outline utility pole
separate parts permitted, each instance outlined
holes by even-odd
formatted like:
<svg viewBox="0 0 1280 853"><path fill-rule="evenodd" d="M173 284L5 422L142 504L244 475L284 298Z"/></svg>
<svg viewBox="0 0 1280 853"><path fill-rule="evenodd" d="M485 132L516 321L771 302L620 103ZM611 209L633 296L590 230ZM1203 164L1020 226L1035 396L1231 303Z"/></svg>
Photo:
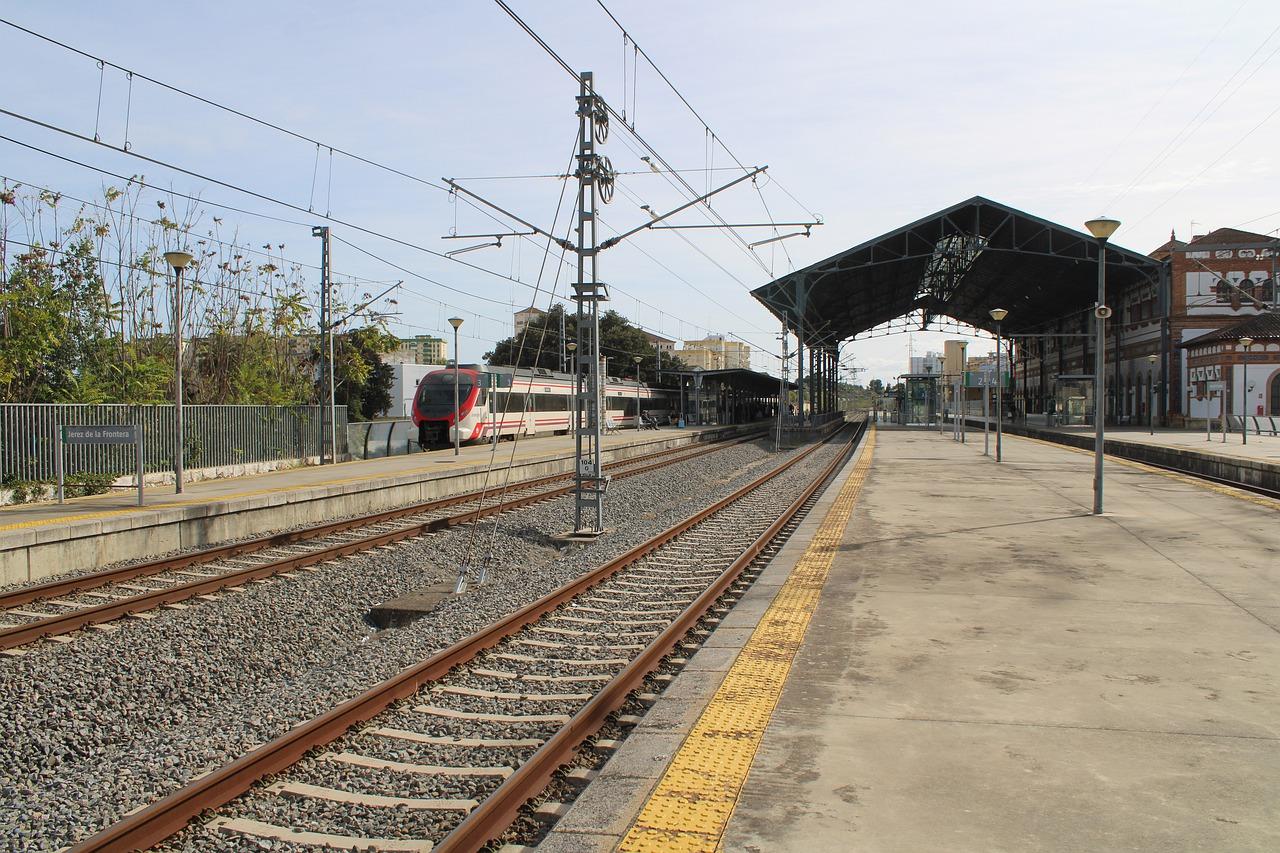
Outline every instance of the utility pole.
<svg viewBox="0 0 1280 853"><path fill-rule="evenodd" d="M578 185L576 242L563 239L466 189L449 177L443 180L454 191L469 196L578 256L577 275L572 298L576 305L576 349L570 353L574 375L575 451L575 534L596 535L603 532L604 496L610 479L602 471L601 448L603 389L599 343L599 303L609 299L607 286L599 279L597 254L661 222L767 170L768 166L744 167L743 174L660 215L650 212L650 220L598 243L596 219L597 202L608 203L612 199L616 174L607 158L596 153L596 145L607 141L610 107L594 90L592 72L579 73L580 91L576 99L579 128L575 175ZM526 236L529 232L483 235L489 237Z"/></svg>
<svg viewBox="0 0 1280 853"><path fill-rule="evenodd" d="M785 322L782 327L781 335L777 338L781 342L782 350L781 365L775 435L775 452L779 452L781 448L781 440L783 428L783 421L784 407L788 405L789 397L787 386L787 380L789 369L789 354L787 350L787 328Z"/></svg>
<svg viewBox="0 0 1280 853"><path fill-rule="evenodd" d="M320 464L325 464L325 421L327 416L329 427L329 461L336 464L336 414L334 368L334 351L330 272L330 228L326 226L313 226L312 235L321 239L320 323L321 342L321 371L322 403L320 417Z"/></svg>
<svg viewBox="0 0 1280 853"><path fill-rule="evenodd" d="M599 303L608 299L607 289L598 277L597 218L597 182L606 168L595 152L596 142L607 140L607 114L605 106L594 94L592 72L581 72L580 93L577 97L577 114L579 121L577 165L575 172L578 182L577 274L573 298L576 303L578 358L575 367L575 411L586 417L575 431L575 452L577 463L575 475L575 533L600 534L603 530L604 497L609 480L602 470L601 445L602 422L599 335ZM586 365L585 374L577 365Z"/></svg>

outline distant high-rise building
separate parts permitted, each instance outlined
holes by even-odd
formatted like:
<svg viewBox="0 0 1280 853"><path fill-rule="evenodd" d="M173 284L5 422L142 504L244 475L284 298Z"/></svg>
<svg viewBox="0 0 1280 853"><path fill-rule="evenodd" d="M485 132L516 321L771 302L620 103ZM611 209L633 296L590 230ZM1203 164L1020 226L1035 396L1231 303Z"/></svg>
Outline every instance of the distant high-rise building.
<svg viewBox="0 0 1280 853"><path fill-rule="evenodd" d="M963 373L965 368L964 361L965 350L968 342L964 340L949 340L944 342L943 373L950 377L956 377Z"/></svg>
<svg viewBox="0 0 1280 853"><path fill-rule="evenodd" d="M696 366L706 370L731 369L750 369L750 346L741 342L726 340L725 335L712 335L700 340L685 340L683 349L675 351L675 355L691 366Z"/></svg>
<svg viewBox="0 0 1280 853"><path fill-rule="evenodd" d="M539 318L546 316L546 312L533 306L528 307L514 313L514 326L515 334L519 335L530 323Z"/></svg>
<svg viewBox="0 0 1280 853"><path fill-rule="evenodd" d="M927 352L924 356L910 356L909 373L917 375L923 374L942 375L944 366L943 354L935 352Z"/></svg>
<svg viewBox="0 0 1280 853"><path fill-rule="evenodd" d="M400 338L398 348L381 357L384 362L390 364L444 364L447 360L447 342L442 338L429 335L418 335L411 338Z"/></svg>

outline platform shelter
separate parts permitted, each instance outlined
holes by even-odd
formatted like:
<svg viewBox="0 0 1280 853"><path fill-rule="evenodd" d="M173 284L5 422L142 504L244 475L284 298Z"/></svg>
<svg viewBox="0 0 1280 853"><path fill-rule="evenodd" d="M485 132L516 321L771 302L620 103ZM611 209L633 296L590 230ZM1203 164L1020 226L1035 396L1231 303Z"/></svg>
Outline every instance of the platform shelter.
<svg viewBox="0 0 1280 853"><path fill-rule="evenodd" d="M835 407L839 347L843 342L880 334L927 330L946 317L995 335L998 326L989 313L995 307L1007 311L1001 330L1013 343L1008 350L1018 381L1010 391L1020 411L1046 412L1060 378L1092 373L1099 253L1104 253L1107 303L1119 303L1120 295L1143 287L1168 297L1168 267L1162 261L982 197L974 197L850 248L751 291L799 342L795 362L801 394L811 396L800 409L818 418ZM1162 382L1171 366L1167 324L1153 331ZM1116 322L1109 331L1108 347L1120 348L1124 325ZM1045 366L1030 380L1025 362L1034 357ZM806 372L818 380L805 381Z"/></svg>
<svg viewBox="0 0 1280 853"><path fill-rule="evenodd" d="M680 386L680 411L686 425L724 425L739 424L774 417L783 395L795 390L796 385L767 374L743 368L678 371L664 371L664 376L676 377Z"/></svg>

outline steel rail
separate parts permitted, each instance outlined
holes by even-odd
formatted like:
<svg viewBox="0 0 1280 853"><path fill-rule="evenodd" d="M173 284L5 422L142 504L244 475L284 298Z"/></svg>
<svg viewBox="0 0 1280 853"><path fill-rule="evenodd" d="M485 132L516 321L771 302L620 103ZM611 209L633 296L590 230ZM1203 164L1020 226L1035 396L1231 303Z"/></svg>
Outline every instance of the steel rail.
<svg viewBox="0 0 1280 853"><path fill-rule="evenodd" d="M546 788L556 770L570 761L584 741L602 727L612 713L624 705L628 697L677 645L818 491L849 460L866 428L864 421L849 443L799 497L702 593L636 657L581 708L525 762L494 791L483 800L454 830L434 847L434 853L460 853L479 850L509 827L526 803Z"/></svg>
<svg viewBox="0 0 1280 853"><path fill-rule="evenodd" d="M709 507L544 596L317 717L296 726L283 735L107 827L70 848L73 853L123 853L149 847L177 833L204 811L217 808L249 790L256 782L297 762L310 751L332 742L353 727L372 718L396 702L414 695L424 684L434 681L548 614L585 591L592 588L799 463L823 445L816 444Z"/></svg>
<svg viewBox="0 0 1280 853"><path fill-rule="evenodd" d="M48 582L0 593L0 608L6 609L23 605L40 599L64 596L150 575L203 564L298 542L322 537L478 499L495 491L491 489L471 491L354 518L320 524L234 543L216 546L156 560ZM683 448L673 448L608 463L610 468L619 467L680 452ZM560 473L530 479L511 484L513 488L529 488L569 478L572 473ZM713 442L711 447L722 448L748 440L760 433L753 432L726 440Z"/></svg>
<svg viewBox="0 0 1280 853"><path fill-rule="evenodd" d="M424 534L457 526L571 493L574 487L568 485L509 499L454 515L438 518L264 563L104 603L0 629L0 650L13 649L47 637L59 635L196 597L368 550ZM614 475L615 479L624 479L724 449L750 439L749 435L733 441L720 442L685 453L662 452L613 463L622 466L656 456L667 457L636 467L630 467ZM420 506L417 512L478 499L481 493L475 492ZM346 528L368 526L389 520L386 513L378 513ZM521 489L567 478L572 475L559 474L520 484ZM153 573L179 568L190 563L181 563ZM394 510L397 517L416 513Z"/></svg>

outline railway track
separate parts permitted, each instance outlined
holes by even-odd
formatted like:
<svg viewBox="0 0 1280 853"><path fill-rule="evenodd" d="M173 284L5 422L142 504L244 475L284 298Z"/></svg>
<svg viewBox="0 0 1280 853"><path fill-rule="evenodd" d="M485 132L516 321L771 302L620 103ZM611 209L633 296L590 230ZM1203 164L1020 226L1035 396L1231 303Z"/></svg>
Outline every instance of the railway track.
<svg viewBox="0 0 1280 853"><path fill-rule="evenodd" d="M320 563L420 536L429 536L459 525L565 495L573 491L572 474L558 474L519 482L503 490L495 488L464 493L415 505L182 554L147 562L45 583L0 594L0 651L10 651L43 639L61 637L78 630L163 607L181 607L190 600L272 577L313 570ZM757 432L707 446L658 451L607 465L614 479L623 479L725 449L759 437Z"/></svg>
<svg viewBox="0 0 1280 853"><path fill-rule="evenodd" d="M649 696L634 694L679 645L702 624L717 621L706 614L742 590L852 452L865 424L836 446L814 445L690 518L375 687L109 827L72 848L77 851L134 850L154 845L184 830L195 835L174 841L190 849L213 835L232 846L289 843L367 850L476 850L498 837L590 736L606 724L630 722L614 712ZM784 475L827 446L832 458L802 484ZM187 829L190 821L217 808L213 818ZM254 786L275 773L270 786Z"/></svg>

